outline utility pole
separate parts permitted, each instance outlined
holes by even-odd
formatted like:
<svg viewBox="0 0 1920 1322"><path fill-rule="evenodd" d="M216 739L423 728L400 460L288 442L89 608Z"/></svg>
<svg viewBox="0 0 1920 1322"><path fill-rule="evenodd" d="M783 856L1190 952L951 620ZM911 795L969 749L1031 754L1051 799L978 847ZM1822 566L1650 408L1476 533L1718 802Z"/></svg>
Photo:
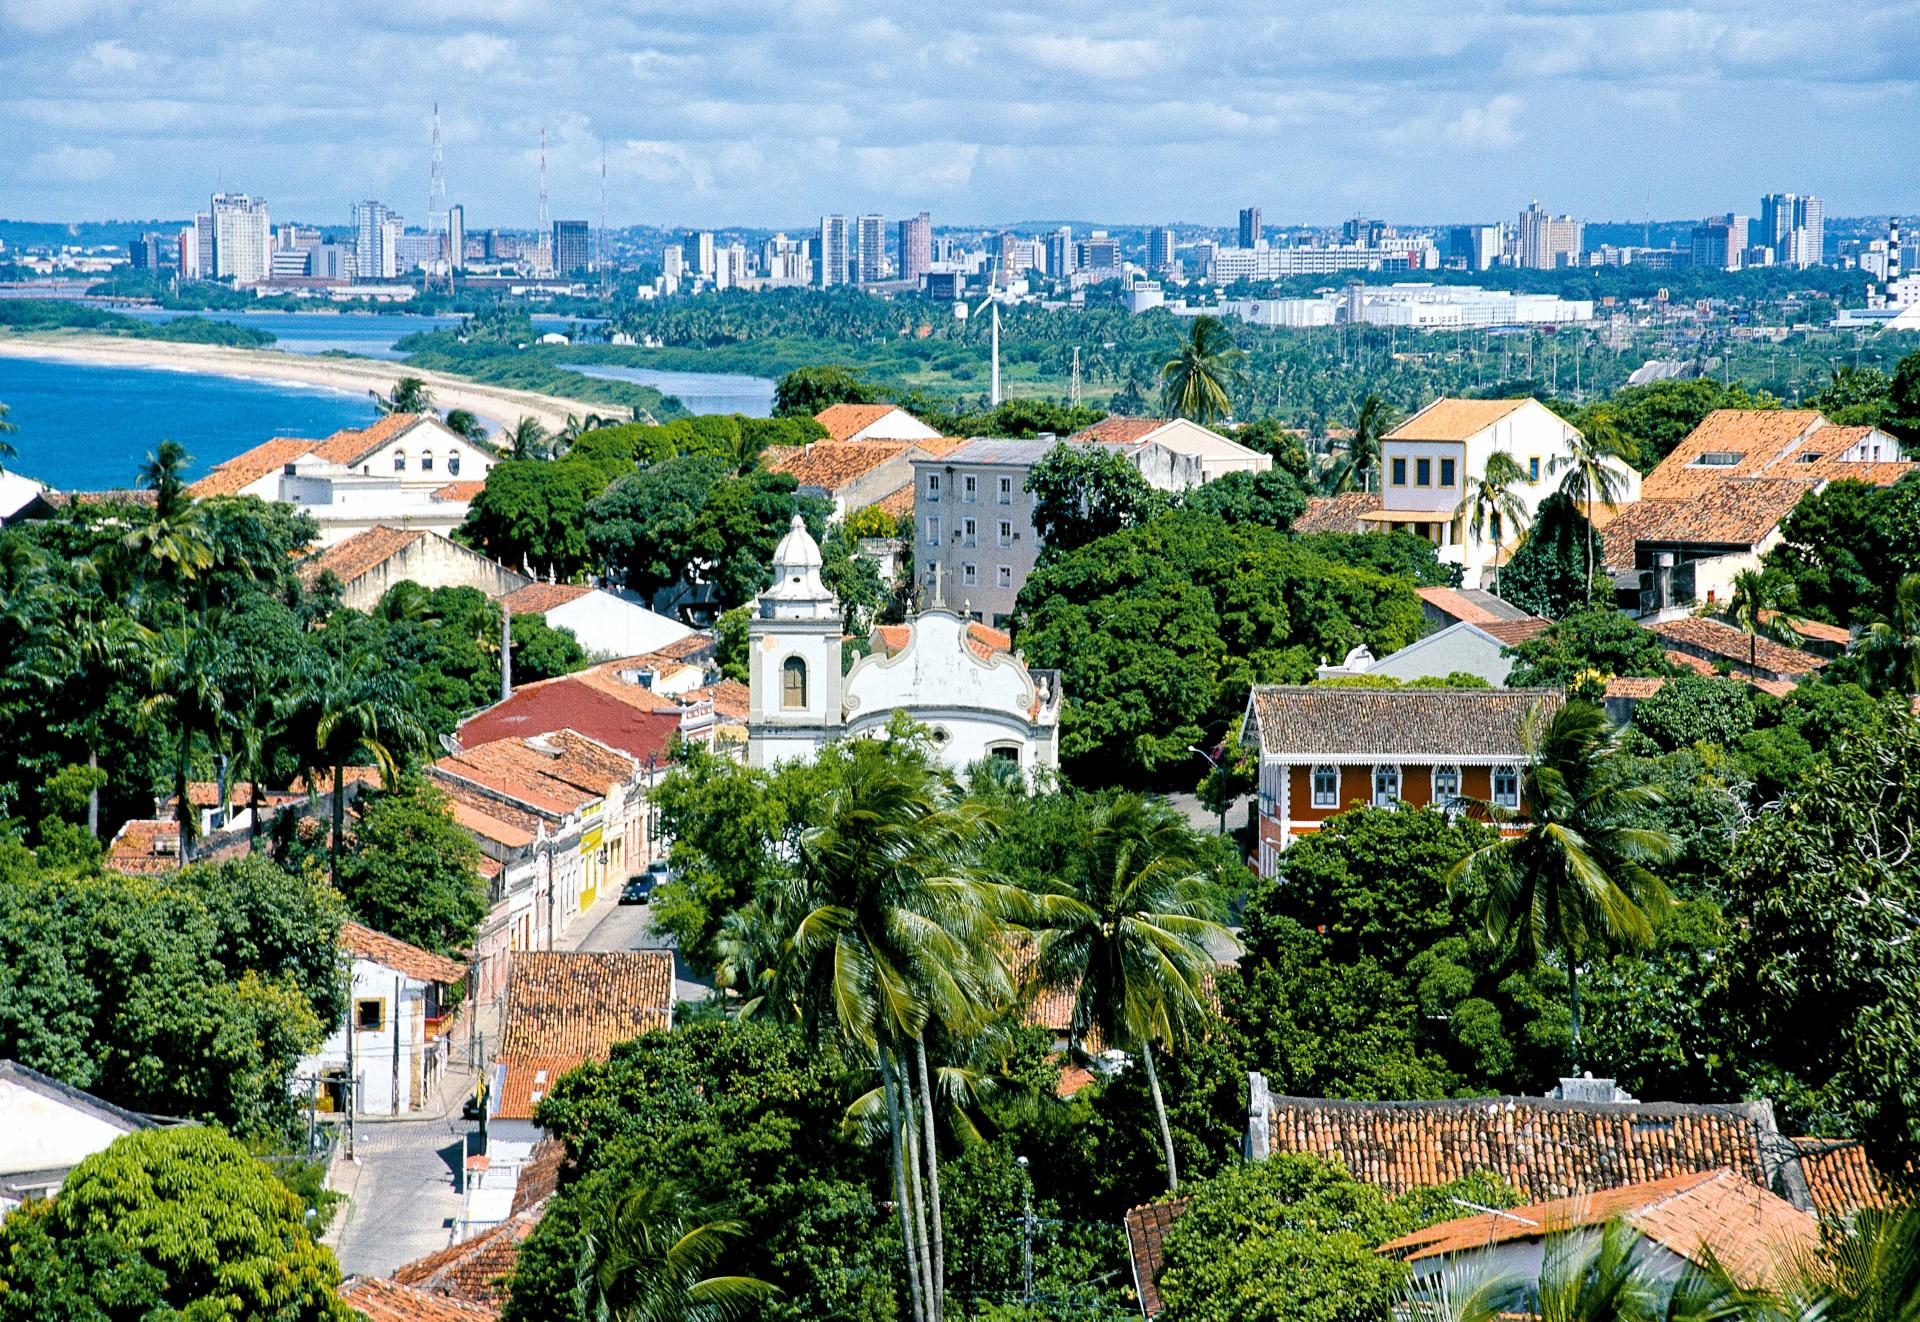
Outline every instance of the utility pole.
<svg viewBox="0 0 1920 1322"><path fill-rule="evenodd" d="M1081 402L1081 367L1080 348L1075 346L1072 352L1071 373L1069 391L1069 401L1072 408L1079 409Z"/></svg>
<svg viewBox="0 0 1920 1322"><path fill-rule="evenodd" d="M500 624L500 700L505 703L512 695L511 660L511 611L506 599L503 595L500 602L501 619Z"/></svg>
<svg viewBox="0 0 1920 1322"><path fill-rule="evenodd" d="M1033 1210L1032 1195L1032 1186L1028 1159L1023 1154L1016 1159L1022 1175L1023 1191L1022 1240L1023 1304L1030 1305L1033 1299L1033 1235L1036 1223Z"/></svg>
<svg viewBox="0 0 1920 1322"><path fill-rule="evenodd" d="M393 1041L390 1105L390 1114L397 1116L399 1112L399 1090L401 1071L401 1036L400 1032L402 983L400 975L396 975L394 985L394 995L389 1014L389 1026Z"/></svg>
<svg viewBox="0 0 1920 1322"><path fill-rule="evenodd" d="M358 1026L351 963L349 963L347 976L348 990L345 1029L347 1066L346 1071L347 1077L344 1091L346 1151L346 1159L350 1162L355 1161L355 1129L356 1041ZM342 786L334 785L335 794L341 792Z"/></svg>

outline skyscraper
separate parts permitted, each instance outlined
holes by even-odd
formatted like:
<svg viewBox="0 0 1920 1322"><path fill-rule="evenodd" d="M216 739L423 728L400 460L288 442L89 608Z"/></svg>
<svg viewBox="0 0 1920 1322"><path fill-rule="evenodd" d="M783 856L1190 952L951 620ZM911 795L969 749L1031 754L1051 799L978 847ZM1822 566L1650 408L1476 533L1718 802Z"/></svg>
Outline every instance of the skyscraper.
<svg viewBox="0 0 1920 1322"><path fill-rule="evenodd" d="M856 279L861 284L877 283L885 279L886 267L884 220L880 215L866 214L859 217L857 222L855 263L857 272Z"/></svg>
<svg viewBox="0 0 1920 1322"><path fill-rule="evenodd" d="M1741 269L1748 244L1748 218L1730 213L1722 217L1711 218L1693 230L1691 238L1691 263L1697 267L1732 271Z"/></svg>
<svg viewBox="0 0 1920 1322"><path fill-rule="evenodd" d="M397 275L397 254L392 240L398 217L377 200L366 200L355 205L353 214L355 235L356 268L359 278L365 280L390 279Z"/></svg>
<svg viewBox="0 0 1920 1322"><path fill-rule="evenodd" d="M1808 195L1777 193L1762 197L1757 230L1752 236L1752 243L1773 248L1776 263L1803 267L1821 264L1824 259L1824 205L1821 199Z"/></svg>
<svg viewBox="0 0 1920 1322"><path fill-rule="evenodd" d="M211 199L214 278L232 278L236 285L249 285L266 279L271 272L271 230L266 202L243 194L214 194Z"/></svg>
<svg viewBox="0 0 1920 1322"><path fill-rule="evenodd" d="M1505 234L1503 226L1497 224L1454 227L1449 238L1450 256L1460 261L1467 271L1486 271L1497 263L1504 249Z"/></svg>
<svg viewBox="0 0 1920 1322"><path fill-rule="evenodd" d="M1583 248L1583 224L1569 215L1554 218L1535 201L1519 215L1517 239L1517 261L1520 266L1535 269L1551 269L1578 264Z"/></svg>
<svg viewBox="0 0 1920 1322"><path fill-rule="evenodd" d="M1063 279L1071 275L1075 268L1075 247L1071 227L1061 226L1051 233L1046 240L1046 261L1048 273L1055 278Z"/></svg>
<svg viewBox="0 0 1920 1322"><path fill-rule="evenodd" d="M900 275L902 279L917 282L931 270L932 252L930 214L922 210L916 217L898 222L898 238L900 254Z"/></svg>
<svg viewBox="0 0 1920 1322"><path fill-rule="evenodd" d="M1261 209L1257 206L1242 208L1239 213L1239 247L1246 249L1258 248L1263 242Z"/></svg>
<svg viewBox="0 0 1920 1322"><path fill-rule="evenodd" d="M711 280L715 274L715 242L712 232L688 232L682 242L684 269L695 278Z"/></svg>
<svg viewBox="0 0 1920 1322"><path fill-rule="evenodd" d="M848 283L850 251L848 221L844 215L825 215L820 224L818 282L822 288Z"/></svg>
<svg viewBox="0 0 1920 1322"><path fill-rule="evenodd" d="M465 252L464 209L462 204L453 204L448 208L447 241L446 260L450 271L457 272L464 269Z"/></svg>
<svg viewBox="0 0 1920 1322"><path fill-rule="evenodd" d="M554 272L564 274L593 269L593 246L591 224L585 220L557 220L553 222L552 249L554 256Z"/></svg>
<svg viewBox="0 0 1920 1322"><path fill-rule="evenodd" d="M1147 246L1149 271L1155 273L1164 272L1172 266L1174 260L1175 238L1174 231L1169 228L1156 228L1149 231Z"/></svg>

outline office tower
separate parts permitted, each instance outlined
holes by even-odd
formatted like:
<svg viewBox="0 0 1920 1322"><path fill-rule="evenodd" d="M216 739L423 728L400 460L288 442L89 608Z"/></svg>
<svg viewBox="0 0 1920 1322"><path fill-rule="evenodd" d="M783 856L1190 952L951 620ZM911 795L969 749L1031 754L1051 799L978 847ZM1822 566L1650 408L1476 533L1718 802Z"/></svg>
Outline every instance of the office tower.
<svg viewBox="0 0 1920 1322"><path fill-rule="evenodd" d="M1449 239L1450 256L1458 260L1468 271L1484 271L1496 266L1502 255L1505 245L1505 233L1502 224L1461 226L1453 228Z"/></svg>
<svg viewBox="0 0 1920 1322"><path fill-rule="evenodd" d="M1889 282L1900 279L1905 268L1902 246L1900 219L1896 216L1890 219L1887 246L1887 278Z"/></svg>
<svg viewBox="0 0 1920 1322"><path fill-rule="evenodd" d="M130 265L137 270L157 271L164 267L178 266L180 249L177 240L161 233L149 233L129 242Z"/></svg>
<svg viewBox="0 0 1920 1322"><path fill-rule="evenodd" d="M917 283L932 267L932 243L930 215L924 211L913 218L898 222L898 239L900 254L899 272L902 279Z"/></svg>
<svg viewBox="0 0 1920 1322"><path fill-rule="evenodd" d="M1691 261L1695 267L1733 271L1741 269L1744 264L1748 241L1748 218L1730 213L1722 217L1711 218L1693 230L1691 238Z"/></svg>
<svg viewBox="0 0 1920 1322"><path fill-rule="evenodd" d="M1117 270L1120 266L1119 243L1102 230L1094 230L1088 238L1076 245L1076 264L1079 269L1092 270Z"/></svg>
<svg viewBox="0 0 1920 1322"><path fill-rule="evenodd" d="M1395 229L1378 220L1364 217L1353 217L1342 224L1342 242L1351 245L1379 246L1385 240L1396 235Z"/></svg>
<svg viewBox="0 0 1920 1322"><path fill-rule="evenodd" d="M398 218L382 204L374 199L357 203L353 210L357 276L364 280L390 279L397 275L397 253L394 241Z"/></svg>
<svg viewBox="0 0 1920 1322"><path fill-rule="evenodd" d="M715 244L712 232L687 232L681 243L682 262L681 273L694 278L712 279L715 269Z"/></svg>
<svg viewBox="0 0 1920 1322"><path fill-rule="evenodd" d="M664 249L662 255L662 274L670 281L677 282L683 277L685 269L685 257L684 248L678 244L672 244Z"/></svg>
<svg viewBox="0 0 1920 1322"><path fill-rule="evenodd" d="M1821 199L1808 195L1778 193L1763 196L1756 229L1750 238L1754 244L1772 248L1776 263L1804 267L1821 264L1824 259L1824 205Z"/></svg>
<svg viewBox="0 0 1920 1322"><path fill-rule="evenodd" d="M1169 228L1156 228L1149 231L1147 247L1149 271L1155 273L1161 273L1171 268L1174 260L1175 238L1174 231Z"/></svg>
<svg viewBox="0 0 1920 1322"><path fill-rule="evenodd" d="M464 269L465 255L464 208L462 204L452 204L448 210L448 220L446 258L449 270L456 272Z"/></svg>
<svg viewBox="0 0 1920 1322"><path fill-rule="evenodd" d="M312 278L349 282L357 277L356 249L352 245L323 243L307 253L307 275Z"/></svg>
<svg viewBox="0 0 1920 1322"><path fill-rule="evenodd" d="M878 283L886 278L886 260L884 226L883 218L878 215L867 214L858 217L855 235L856 250L854 255L857 281L862 284Z"/></svg>
<svg viewBox="0 0 1920 1322"><path fill-rule="evenodd" d="M1073 273L1076 253L1071 228L1061 225L1046 238L1045 250L1047 271L1055 278L1064 279Z"/></svg>
<svg viewBox="0 0 1920 1322"><path fill-rule="evenodd" d="M1251 249L1261 246L1263 240L1261 211L1259 207L1245 207L1239 211L1239 246L1244 249Z"/></svg>
<svg viewBox="0 0 1920 1322"><path fill-rule="evenodd" d="M216 194L211 197L212 273L216 279L232 278L236 285L253 284L268 277L271 269L270 224L266 202L243 194Z"/></svg>
<svg viewBox="0 0 1920 1322"><path fill-rule="evenodd" d="M271 275L276 280L307 277L310 272L310 249L288 247L275 249L271 256Z"/></svg>
<svg viewBox="0 0 1920 1322"><path fill-rule="evenodd" d="M555 273L566 274L591 269L593 262L592 233L590 223L585 220L555 220L552 225L552 249Z"/></svg>
<svg viewBox="0 0 1920 1322"><path fill-rule="evenodd" d="M819 286L824 288L848 283L850 250L848 219L843 215L827 215L822 218L820 226L817 277Z"/></svg>
<svg viewBox="0 0 1920 1322"><path fill-rule="evenodd" d="M1517 240L1517 259L1520 266L1535 269L1554 269L1578 264L1583 248L1583 224L1566 214L1555 219L1534 201L1519 216Z"/></svg>

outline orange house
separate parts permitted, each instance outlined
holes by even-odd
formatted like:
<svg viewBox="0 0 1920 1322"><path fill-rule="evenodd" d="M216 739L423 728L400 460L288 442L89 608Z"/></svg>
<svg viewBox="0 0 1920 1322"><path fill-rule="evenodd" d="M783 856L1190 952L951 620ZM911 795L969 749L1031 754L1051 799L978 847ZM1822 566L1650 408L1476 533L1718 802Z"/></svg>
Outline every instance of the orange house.
<svg viewBox="0 0 1920 1322"><path fill-rule="evenodd" d="M1527 759L1524 731L1530 714L1550 715L1565 699L1556 689L1404 689L1325 686L1260 686L1252 690L1242 728L1242 742L1259 750L1257 829L1259 872L1271 877L1280 852L1299 836L1317 830L1325 820L1357 804L1439 806L1464 798L1520 809L1521 770Z"/></svg>

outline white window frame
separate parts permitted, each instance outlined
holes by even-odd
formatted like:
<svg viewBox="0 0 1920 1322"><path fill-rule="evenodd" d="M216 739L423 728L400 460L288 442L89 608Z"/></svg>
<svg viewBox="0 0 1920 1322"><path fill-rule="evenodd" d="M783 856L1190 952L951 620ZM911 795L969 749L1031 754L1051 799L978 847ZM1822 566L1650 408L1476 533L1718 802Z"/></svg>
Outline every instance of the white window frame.
<svg viewBox="0 0 1920 1322"><path fill-rule="evenodd" d="M427 450L422 452L420 459L420 471L425 472L429 472L433 471L434 457L431 450Z"/></svg>
<svg viewBox="0 0 1920 1322"><path fill-rule="evenodd" d="M931 515L927 517L925 533L926 544L930 546L939 546L941 539L941 521L939 515Z"/></svg>
<svg viewBox="0 0 1920 1322"><path fill-rule="evenodd" d="M1000 520L998 536L1000 547L1011 547L1013 539L1013 526L1010 520Z"/></svg>
<svg viewBox="0 0 1920 1322"><path fill-rule="evenodd" d="M1330 764L1317 764L1310 769L1310 784L1311 806L1317 809L1339 807L1341 772L1338 766ZM1322 772L1328 773L1332 779L1331 788L1323 793L1320 782Z"/></svg>
<svg viewBox="0 0 1920 1322"><path fill-rule="evenodd" d="M962 503L977 503L978 487L978 481L975 475L968 474L962 477Z"/></svg>
<svg viewBox="0 0 1920 1322"><path fill-rule="evenodd" d="M1520 768L1513 764L1502 764L1492 768L1490 778L1490 800L1498 806L1517 809L1520 802ZM1512 790L1506 794L1501 791L1502 776L1509 778Z"/></svg>
<svg viewBox="0 0 1920 1322"><path fill-rule="evenodd" d="M1431 771L1431 799L1434 805L1443 807L1460 796L1462 780L1460 766L1453 764L1436 764ZM1450 776L1453 782L1451 789L1443 790L1441 783L1443 773Z"/></svg>
<svg viewBox="0 0 1920 1322"><path fill-rule="evenodd" d="M930 472L927 476L927 486L926 491L928 502L938 502L941 498L941 483L940 474Z"/></svg>
<svg viewBox="0 0 1920 1322"><path fill-rule="evenodd" d="M967 547L973 547L977 545L977 520L973 518L965 518L962 524L962 537L963 545Z"/></svg>
<svg viewBox="0 0 1920 1322"><path fill-rule="evenodd" d="M976 563L963 562L962 569L962 586L978 586L978 567Z"/></svg>
<svg viewBox="0 0 1920 1322"><path fill-rule="evenodd" d="M1012 504L1013 484L1012 476L1001 476L998 480L998 504L1007 505Z"/></svg>
<svg viewBox="0 0 1920 1322"><path fill-rule="evenodd" d="M1383 764L1373 765L1370 784L1371 791L1370 804L1376 807L1391 807L1402 800L1402 791L1403 781L1401 769L1397 764ZM1391 793L1383 799L1382 792L1382 779L1390 774L1392 785Z"/></svg>
<svg viewBox="0 0 1920 1322"><path fill-rule="evenodd" d="M1010 589L1012 585L1012 567L1008 565L999 565L998 570L998 586L1004 589Z"/></svg>

